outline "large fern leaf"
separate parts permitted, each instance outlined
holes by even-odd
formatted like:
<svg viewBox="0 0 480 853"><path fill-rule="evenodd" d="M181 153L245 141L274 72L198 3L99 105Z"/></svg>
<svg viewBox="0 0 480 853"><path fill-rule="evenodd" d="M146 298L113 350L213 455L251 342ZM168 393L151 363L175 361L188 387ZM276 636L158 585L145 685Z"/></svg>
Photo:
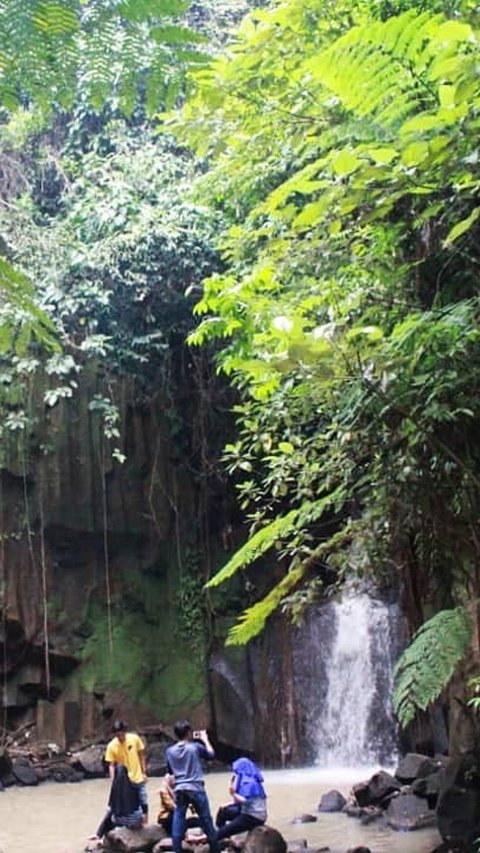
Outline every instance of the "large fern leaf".
<svg viewBox="0 0 480 853"><path fill-rule="evenodd" d="M332 91L339 97L343 105L359 116L374 116L381 124L398 126L409 116L436 104L438 99L438 88L434 83L440 74L443 79L460 76L462 69L462 57L471 57L473 32L469 25L453 21L446 21L443 16L410 11L381 23L354 27L320 55L304 63L305 71ZM445 60L452 57L454 52L455 64L445 65Z"/></svg>
<svg viewBox="0 0 480 853"><path fill-rule="evenodd" d="M463 606L455 609L441 611L421 626L398 662L395 671L395 683L393 701L395 711L402 726L406 726L414 717L417 710L425 710L439 695L449 682L458 663L463 657L471 640L472 625L468 611Z"/></svg>
<svg viewBox="0 0 480 853"><path fill-rule="evenodd" d="M279 516L267 525L259 530L240 547L226 565L206 583L207 588L216 587L231 577L239 570L247 567L273 547L276 542L289 535L295 530L300 529L320 518L327 508L339 503L344 497L342 489L337 489L316 501L306 502L300 507L292 510L284 516Z"/></svg>
<svg viewBox="0 0 480 853"><path fill-rule="evenodd" d="M298 566L287 574L264 598L243 612L238 621L230 631L227 638L226 645L243 645L247 643L262 631L268 618L278 607L287 594L291 592L302 580L304 573L304 566Z"/></svg>

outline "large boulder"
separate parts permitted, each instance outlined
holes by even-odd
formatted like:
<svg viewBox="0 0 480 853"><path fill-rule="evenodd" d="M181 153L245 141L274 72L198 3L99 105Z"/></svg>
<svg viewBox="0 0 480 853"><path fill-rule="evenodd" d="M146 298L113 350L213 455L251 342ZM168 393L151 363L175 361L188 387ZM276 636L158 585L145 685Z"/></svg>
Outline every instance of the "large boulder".
<svg viewBox="0 0 480 853"><path fill-rule="evenodd" d="M386 771L381 770L373 775L367 782L361 782L352 787L355 799L359 806L364 807L372 805L378 805L402 789L399 781Z"/></svg>
<svg viewBox="0 0 480 853"><path fill-rule="evenodd" d="M423 800L409 793L404 793L392 799L386 812L387 823L394 829L401 831L409 831L435 825L435 812L429 809L427 803Z"/></svg>
<svg viewBox="0 0 480 853"><path fill-rule="evenodd" d="M287 845L285 840L281 834L274 828L265 825L257 827L248 833L244 848L244 853L286 853L287 849Z"/></svg>
<svg viewBox="0 0 480 853"><path fill-rule="evenodd" d="M453 849L467 853L474 849L473 845L475 840L480 836L480 755L455 759L441 774L440 790L436 811L438 829L443 839L450 844Z"/></svg>

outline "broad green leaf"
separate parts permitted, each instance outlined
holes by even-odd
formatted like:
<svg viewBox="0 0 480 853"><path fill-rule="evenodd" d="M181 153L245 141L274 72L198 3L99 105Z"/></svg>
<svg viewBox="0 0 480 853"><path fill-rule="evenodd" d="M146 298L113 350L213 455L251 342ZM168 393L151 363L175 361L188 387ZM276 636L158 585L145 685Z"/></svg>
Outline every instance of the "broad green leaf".
<svg viewBox="0 0 480 853"><path fill-rule="evenodd" d="M358 169L362 162L353 152L347 149L343 149L332 161L333 168L336 174L341 177L345 177L349 175L357 169Z"/></svg>
<svg viewBox="0 0 480 853"><path fill-rule="evenodd" d="M471 227L478 219L480 215L480 207L476 207L472 211L469 216L455 225L451 230L443 242L444 247L449 247L453 243L461 236L468 231Z"/></svg>
<svg viewBox="0 0 480 853"><path fill-rule="evenodd" d="M369 157L373 159L376 163L383 164L390 164L393 160L397 158L398 152L395 148L387 147L376 147L374 148L368 148L366 151Z"/></svg>
<svg viewBox="0 0 480 853"><path fill-rule="evenodd" d="M417 167L429 156L429 148L427 142L413 142L406 147L401 154L401 160L403 164L408 167Z"/></svg>
<svg viewBox="0 0 480 853"><path fill-rule="evenodd" d="M402 126L400 130L400 134L409 135L415 133L422 133L442 126L442 121L437 114L427 114L423 113L407 120Z"/></svg>
<svg viewBox="0 0 480 853"><path fill-rule="evenodd" d="M373 342L379 341L383 339L384 335L382 329L377 326L365 326L361 327L356 327L349 331L347 335L349 340L353 340L358 337L366 337Z"/></svg>
<svg viewBox="0 0 480 853"><path fill-rule="evenodd" d="M293 223L294 227L302 228L314 225L321 220L328 209L330 205L330 198L326 193L318 202L314 202L307 204L299 215L295 218Z"/></svg>

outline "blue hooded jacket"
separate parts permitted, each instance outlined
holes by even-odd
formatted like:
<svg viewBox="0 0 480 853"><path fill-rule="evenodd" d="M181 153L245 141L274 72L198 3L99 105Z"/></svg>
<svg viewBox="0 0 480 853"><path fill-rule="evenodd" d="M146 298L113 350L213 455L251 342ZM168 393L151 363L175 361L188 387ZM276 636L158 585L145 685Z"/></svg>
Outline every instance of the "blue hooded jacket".
<svg viewBox="0 0 480 853"><path fill-rule="evenodd" d="M232 769L236 776L236 791L239 795L248 799L256 797L266 798L266 794L263 785L263 777L260 770L254 762L247 758L242 757L233 762Z"/></svg>

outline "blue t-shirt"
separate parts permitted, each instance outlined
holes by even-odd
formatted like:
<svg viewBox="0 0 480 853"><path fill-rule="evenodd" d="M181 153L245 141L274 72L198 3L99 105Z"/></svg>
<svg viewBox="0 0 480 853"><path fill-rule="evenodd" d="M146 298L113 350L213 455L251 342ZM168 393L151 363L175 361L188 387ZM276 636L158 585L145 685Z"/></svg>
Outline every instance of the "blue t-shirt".
<svg viewBox="0 0 480 853"><path fill-rule="evenodd" d="M192 741L180 741L166 749L166 759L169 772L173 774L175 778L175 791L184 790L204 790L203 769L201 763L201 758L209 760L214 758L214 752L207 749L203 744Z"/></svg>

